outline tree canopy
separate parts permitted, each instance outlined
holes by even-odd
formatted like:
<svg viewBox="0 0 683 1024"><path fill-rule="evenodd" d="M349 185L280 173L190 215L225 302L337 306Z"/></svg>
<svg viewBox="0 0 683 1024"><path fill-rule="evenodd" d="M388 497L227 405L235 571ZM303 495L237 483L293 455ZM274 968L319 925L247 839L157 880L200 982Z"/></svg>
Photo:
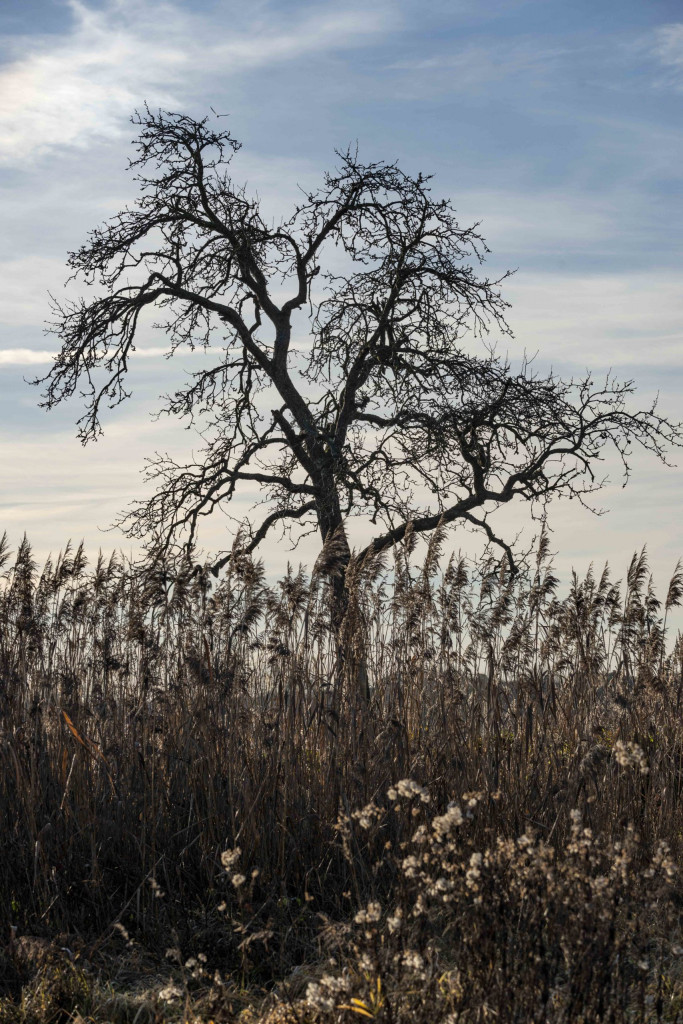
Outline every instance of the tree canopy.
<svg viewBox="0 0 683 1024"><path fill-rule="evenodd" d="M477 226L461 227L451 202L433 196L429 177L405 173L395 162L362 163L354 149L338 153L339 165L280 222L267 221L258 199L229 174L241 145L214 121L145 108L132 119L139 129L134 167L139 190L136 202L90 234L85 244L69 256L69 266L97 295L56 306L53 327L62 347L42 385L48 409L81 390L87 403L78 428L84 443L100 434L102 410L127 398L126 375L144 310L157 309L172 353L185 346L207 348L216 358L163 399L162 411L201 424L205 445L196 461L188 465L160 455L147 463L155 493L131 506L119 522L131 536L152 538L159 548L194 543L202 517L229 505L244 487L260 486L265 507L242 525L247 552L279 529L318 530L323 541L338 533L349 516L365 516L369 524L366 551L380 551L401 540L409 528L418 535L448 523L466 522L481 529L514 560L509 543L492 529L490 514L518 498L538 507L554 497L586 498L604 483L597 468L607 449L615 449L628 476L630 452L638 444L664 460L668 447L681 443L681 428L651 407L631 410L632 382L586 376L576 381L537 372L528 362L515 369L484 340L490 331L509 336L501 279L491 280L481 269L488 250ZM213 562L217 571L231 555L222 555Z"/></svg>

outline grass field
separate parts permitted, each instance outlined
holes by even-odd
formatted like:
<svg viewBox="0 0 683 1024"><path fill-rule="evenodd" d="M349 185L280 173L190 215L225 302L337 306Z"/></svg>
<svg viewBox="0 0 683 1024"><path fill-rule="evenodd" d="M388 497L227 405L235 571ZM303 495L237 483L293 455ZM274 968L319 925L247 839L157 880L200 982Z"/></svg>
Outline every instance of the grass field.
<svg viewBox="0 0 683 1024"><path fill-rule="evenodd" d="M297 570L269 586L262 566L237 553L220 584L181 561L141 573L116 557L89 565L79 548L39 568L26 541L14 552L0 546L0 865L0 1021L252 1021L521 1022L677 1020L683 1016L683 891L677 869L683 844L683 642L668 625L683 596L683 572L657 592L644 553L634 556L620 584L602 566L561 592L543 539L527 570L513 578L497 560L441 559L439 534L419 558L411 536L390 558L350 564L343 616L331 614L332 579L341 570L333 547L322 554L312 578Z"/></svg>

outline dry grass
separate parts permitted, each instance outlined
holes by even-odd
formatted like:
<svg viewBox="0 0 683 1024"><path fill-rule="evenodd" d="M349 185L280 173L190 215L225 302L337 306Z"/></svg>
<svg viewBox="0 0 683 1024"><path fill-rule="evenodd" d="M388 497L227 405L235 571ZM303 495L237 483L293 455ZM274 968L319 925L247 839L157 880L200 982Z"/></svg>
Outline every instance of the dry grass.
<svg viewBox="0 0 683 1024"><path fill-rule="evenodd" d="M330 631L330 583L338 567L333 549L321 558L312 579L295 570L269 588L262 567L239 555L217 587L182 562L139 571L115 558L89 567L80 548L38 570L26 541L12 558L2 543L0 605L0 916L5 936L67 937L68 963L22 977L15 944L5 950L5 993L0 1020L76 1019L233 1019L268 992L293 1019L459 1020L674 1020L681 1011L677 953L679 892L675 867L681 852L683 642L667 635L667 618L683 594L683 575L677 570L660 604L643 554L634 557L622 586L593 572L560 596L544 538L530 570L513 580L496 561L440 563L438 534L418 566L410 536L389 565L377 558L352 566L341 643ZM139 995L144 977L159 979L154 994ZM457 801L445 833L440 825L450 801Z"/></svg>

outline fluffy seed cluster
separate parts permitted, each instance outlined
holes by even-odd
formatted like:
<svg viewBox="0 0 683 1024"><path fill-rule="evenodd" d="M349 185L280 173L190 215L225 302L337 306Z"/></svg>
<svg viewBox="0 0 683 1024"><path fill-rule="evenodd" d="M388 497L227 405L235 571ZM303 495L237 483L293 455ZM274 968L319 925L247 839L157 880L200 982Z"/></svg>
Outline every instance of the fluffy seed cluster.
<svg viewBox="0 0 683 1024"><path fill-rule="evenodd" d="M354 918L355 923L360 924L368 924L377 922L381 919L382 913L381 905L378 902L374 901L369 903L365 909L359 911Z"/></svg>
<svg viewBox="0 0 683 1024"><path fill-rule="evenodd" d="M432 828L439 838L444 839L454 829L462 825L464 818L460 805L454 802L450 802L444 815L435 816L432 820Z"/></svg>
<svg viewBox="0 0 683 1024"><path fill-rule="evenodd" d="M351 990L351 983L348 977L344 975L337 976L323 975L318 982L312 982L308 984L306 992L306 1001L310 1007L316 1010L332 1012L341 1000L348 996Z"/></svg>
<svg viewBox="0 0 683 1024"><path fill-rule="evenodd" d="M613 1019L625 1022L636 991L657 1017L656 999L648 993L659 967L647 934L622 909L637 891L644 906L656 907L660 923L677 920L675 893L676 864L668 846L661 842L647 861L639 855L640 841L632 826L615 842L603 840L587 825L579 808L570 811L568 834L557 850L530 828L516 837L487 836L489 829L481 827L482 807L491 807L483 793L467 793L419 825L409 840L384 844L382 857L375 866L376 878L400 876L385 907L373 900L356 913L350 930L340 933L334 962L344 966L341 972L308 986L307 1001L330 1024L346 1011L368 1018L382 1017L389 1005L394 1024L412 1024L416 1021L462 1021L487 1018L520 1020L541 1019L551 1024L572 1019L572 986L567 979L581 979L591 1011L581 1019L598 1021L604 1005L621 1005L624 1014ZM366 833L368 818L378 835L404 819L392 805L382 812L374 804L347 818L344 849L351 858L353 824ZM459 965L441 959L443 935L458 935ZM420 790L407 783L388 792L389 799L419 797ZM672 943L658 946L659 956L683 956L683 946ZM500 977L502 986L498 992L491 979Z"/></svg>
<svg viewBox="0 0 683 1024"><path fill-rule="evenodd" d="M395 802L401 798L410 800L418 797L422 803L429 803L431 799L429 792L423 787L415 781L411 779L403 779L398 782L395 787L392 786L387 792L388 799Z"/></svg>
<svg viewBox="0 0 683 1024"><path fill-rule="evenodd" d="M222 852L221 857L221 863L223 868L227 871L231 871L241 856L241 847L236 847L230 851L229 849Z"/></svg>
<svg viewBox="0 0 683 1024"><path fill-rule="evenodd" d="M633 768L639 770L642 775L649 774L649 768L645 753L641 747L635 742L625 742L621 740L617 740L614 745L613 752L613 756L619 765L626 768Z"/></svg>
<svg viewBox="0 0 683 1024"><path fill-rule="evenodd" d="M375 802L371 802L360 810L353 812L352 817L357 821L362 829L369 830L375 822L383 816L383 811Z"/></svg>

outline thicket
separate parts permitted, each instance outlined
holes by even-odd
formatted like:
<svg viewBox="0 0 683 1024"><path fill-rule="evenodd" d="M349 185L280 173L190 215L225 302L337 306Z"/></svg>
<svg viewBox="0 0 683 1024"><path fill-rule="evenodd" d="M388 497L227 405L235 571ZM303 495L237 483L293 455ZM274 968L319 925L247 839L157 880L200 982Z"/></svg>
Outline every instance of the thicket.
<svg viewBox="0 0 683 1024"><path fill-rule="evenodd" d="M410 533L392 554L350 563L344 624L329 610L340 554L328 543L310 577L300 568L269 586L262 565L236 550L220 583L185 559L141 567L114 556L89 566L82 548L65 552L39 569L26 539L12 556L5 540L0 546L0 920L5 931L7 978L21 935L54 939L94 964L97 952L142 950L166 963L170 979L149 1017L189 1013L190 998L200 992L208 1019L233 1019L249 990L276 993L284 1020L480 1021L675 1020L682 1014L679 858L683 836L682 638L671 634L668 618L683 596L681 567L658 598L644 551L634 556L622 583L593 568L561 594L544 535L528 568L516 576L494 558L441 560L441 529L421 556ZM30 1019L13 974L1 1019ZM74 1019L80 990L76 982L52 1018Z"/></svg>

